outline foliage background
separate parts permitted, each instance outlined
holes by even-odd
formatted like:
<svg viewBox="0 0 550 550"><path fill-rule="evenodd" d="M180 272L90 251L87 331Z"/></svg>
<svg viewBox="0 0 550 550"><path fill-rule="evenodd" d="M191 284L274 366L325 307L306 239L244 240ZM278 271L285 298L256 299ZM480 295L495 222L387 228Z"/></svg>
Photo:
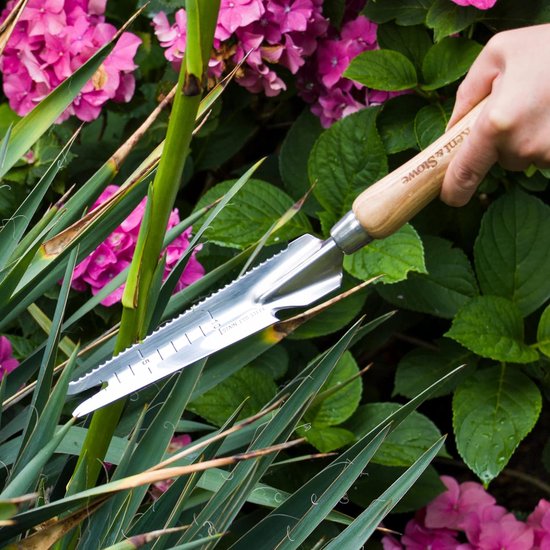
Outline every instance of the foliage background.
<svg viewBox="0 0 550 550"><path fill-rule="evenodd" d="M453 210L436 201L393 236L345 259L345 289L377 276L382 278L330 308L254 359L229 365L221 359L219 373L191 392L184 415L174 416L177 433L190 433L194 440L226 424L237 410L239 420L257 412L301 376L303 369L342 337L363 313L368 321L383 319L343 354L293 431L307 440L308 452L344 451L431 384L440 381L432 397L391 432L337 507L353 518L439 440L442 433L450 434L437 458L395 510L408 513L422 507L443 489L437 473L450 473L461 479L481 479L510 508L529 512L541 497L549 498L550 488L543 480L550 468L548 438L544 428L547 411L550 316L548 181L544 172L514 174L495 166L467 207ZM273 98L251 94L231 82L195 136L177 188L176 204L183 219L224 195L259 158L267 158L205 231L198 258L209 274L255 244L313 187L299 211L268 240L260 256L265 258L305 231L324 236L361 190L422 149L445 130L457 85L482 46L499 30L550 21L550 9L541 1L500 0L489 10L457 6L449 0L379 0L362 7L362 13L377 24L380 50L362 53L349 66L346 75L377 91L412 91L353 114L325 129L297 94L292 74L280 71L288 90ZM72 185L85 183L147 116L177 81L177 74L167 62L150 26L150 17L161 8L171 15L181 2L158 0L150 3L131 28L144 41L137 54L137 90L130 104L109 104L96 121L84 125L34 219L39 219ZM21 386L37 378L29 359L42 344L60 301L67 300L66 319L90 299L53 283L34 303L2 326L22 367L2 383L8 404L2 415L0 458L9 465L22 456L17 450L31 398L9 401ZM72 119L54 126L33 145L34 162L21 162L3 176L5 185L0 189L0 214L8 220L55 159L80 123ZM85 436L72 430L73 437L45 466L33 487L45 502L61 498ZM97 306L62 335L67 354L98 337L120 320L121 308ZM321 460L303 460L267 470L261 482L291 495L326 464ZM148 417L139 418L139 406L148 401L160 407L171 388L167 386L156 396L146 391L136 403L130 403L115 430L107 463L127 444L137 420L153 425ZM165 136L169 117L165 110L133 149L113 181L121 185ZM107 18L119 28L142 2L129 0L107 3ZM267 512L256 503L240 513L234 530L240 535ZM323 8L338 25L345 1L325 0ZM0 130L9 136L8 128L17 118L3 101L1 107ZM338 523L324 522L319 528L329 539L341 532ZM82 372L97 360L91 355L79 357L76 368ZM60 412L63 425L77 401L73 397ZM441 379L463 362L468 366L443 385ZM229 451L246 449L247 438L229 444ZM230 267L213 288L240 272ZM290 449L279 460L301 456ZM387 521L399 527L403 519L398 515ZM203 503L204 486L193 494ZM51 361L60 364L67 356L61 353ZM313 548L320 535L307 543ZM370 371L358 375L372 361Z"/></svg>

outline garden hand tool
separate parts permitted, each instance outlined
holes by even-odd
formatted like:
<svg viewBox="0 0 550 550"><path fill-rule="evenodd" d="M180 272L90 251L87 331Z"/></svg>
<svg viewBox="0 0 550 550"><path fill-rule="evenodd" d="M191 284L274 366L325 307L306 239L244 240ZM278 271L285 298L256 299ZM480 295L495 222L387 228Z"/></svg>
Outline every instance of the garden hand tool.
<svg viewBox="0 0 550 550"><path fill-rule="evenodd" d="M79 417L133 393L179 370L279 321L276 315L281 310L307 306L339 288L342 280L343 255L355 252L373 240L387 237L395 232L438 195L449 162L467 137L481 109L480 103L459 122L414 158L369 187L356 198L350 211L332 227L329 239L323 240L306 234L291 242L287 248L246 273L228 285L161 327L146 338L69 384L69 394L76 394L101 384L107 384L76 408L72 415Z"/></svg>

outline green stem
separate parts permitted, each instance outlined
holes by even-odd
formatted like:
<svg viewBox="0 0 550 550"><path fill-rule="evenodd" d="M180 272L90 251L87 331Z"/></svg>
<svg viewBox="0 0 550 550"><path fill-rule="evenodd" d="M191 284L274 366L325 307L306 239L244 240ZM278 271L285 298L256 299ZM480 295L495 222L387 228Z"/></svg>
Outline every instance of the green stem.
<svg viewBox="0 0 550 550"><path fill-rule="evenodd" d="M188 152L204 86L206 65L210 57L210 53L220 0L211 0L204 2L197 0L187 0L187 48L180 72L173 106L168 125L166 140L158 169L149 194L146 213L147 223L142 223L138 240L123 297L123 310L119 334L115 347L115 355L144 336L149 328L146 324L148 308L155 306L149 303L149 293L161 251L168 221L175 201ZM121 400L95 412L90 425L77 468L82 460L86 461L86 486L90 487L94 485L101 469L101 464L123 410L125 401Z"/></svg>

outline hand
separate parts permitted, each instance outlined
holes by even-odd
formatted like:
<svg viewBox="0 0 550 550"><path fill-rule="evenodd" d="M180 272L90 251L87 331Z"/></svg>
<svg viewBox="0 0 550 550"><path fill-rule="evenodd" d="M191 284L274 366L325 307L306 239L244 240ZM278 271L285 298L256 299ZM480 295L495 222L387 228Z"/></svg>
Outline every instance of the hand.
<svg viewBox="0 0 550 550"><path fill-rule="evenodd" d="M550 167L550 49L550 24L502 32L494 36L487 44L474 63L457 92L456 102L448 127L452 126L485 97L489 97L474 126L470 135L449 165L441 190L441 200L452 206L461 206L467 203L492 165L498 162L506 169L516 171L524 170L533 164L540 168Z"/></svg>

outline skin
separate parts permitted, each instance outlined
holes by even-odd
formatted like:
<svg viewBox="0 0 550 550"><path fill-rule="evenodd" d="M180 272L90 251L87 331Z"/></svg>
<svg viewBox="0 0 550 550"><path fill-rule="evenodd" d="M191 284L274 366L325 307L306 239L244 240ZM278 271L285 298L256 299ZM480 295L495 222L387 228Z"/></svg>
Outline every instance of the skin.
<svg viewBox="0 0 550 550"><path fill-rule="evenodd" d="M441 199L450 206L463 206L469 201L483 178L497 161L505 169L515 171L525 170L532 165L542 168L550 168L550 59L548 55L550 40L550 24L502 32L496 35L489 41L474 63L457 92L456 102L448 127L453 125L483 99L488 96L488 100L474 126L470 135L449 166L441 189Z"/></svg>

